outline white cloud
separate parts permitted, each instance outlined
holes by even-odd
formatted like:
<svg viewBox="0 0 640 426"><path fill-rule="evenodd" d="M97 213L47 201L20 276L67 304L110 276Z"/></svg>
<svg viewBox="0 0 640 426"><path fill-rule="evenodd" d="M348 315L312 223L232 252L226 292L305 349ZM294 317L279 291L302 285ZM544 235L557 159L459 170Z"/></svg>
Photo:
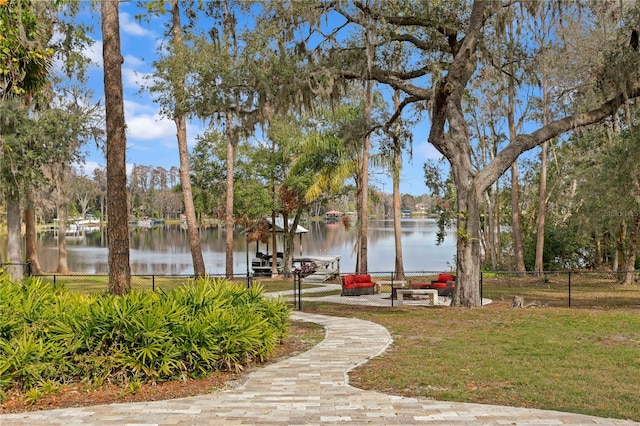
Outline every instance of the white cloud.
<svg viewBox="0 0 640 426"><path fill-rule="evenodd" d="M93 161L86 161L88 162L74 164L73 166L77 173L91 178L95 169L102 168L106 165Z"/></svg>
<svg viewBox="0 0 640 426"><path fill-rule="evenodd" d="M414 158L419 161L429 159L438 159L442 158L442 154L430 143L425 141L415 147L415 151Z"/></svg>
<svg viewBox="0 0 640 426"><path fill-rule="evenodd" d="M100 69L104 68L103 67L103 55L102 51L103 49L103 45L102 40L95 40L93 44L89 46L82 52L84 56L91 60L92 65Z"/></svg>
<svg viewBox="0 0 640 426"><path fill-rule="evenodd" d="M145 66L146 64L143 59L140 58L136 56L130 54L126 54L124 57L124 66L126 67L135 68Z"/></svg>
<svg viewBox="0 0 640 426"><path fill-rule="evenodd" d="M133 88L137 90L141 88L146 85L146 76L149 75L135 70L131 68L123 68L122 73L123 85L128 88Z"/></svg>
<svg viewBox="0 0 640 426"><path fill-rule="evenodd" d="M137 22L135 20L130 14L126 12L119 13L120 23L120 29L123 34L127 34L133 36L147 36L154 37L154 33L144 28Z"/></svg>
<svg viewBox="0 0 640 426"><path fill-rule="evenodd" d="M157 114L142 114L128 117L126 121L127 125L127 139L148 140L155 140L169 138L175 138L176 128L175 130L175 125L172 121L162 117Z"/></svg>
<svg viewBox="0 0 640 426"><path fill-rule="evenodd" d="M137 102L125 97L124 102L124 106L125 116L129 117L142 114L155 114L158 112L158 108L154 104L150 103L143 103Z"/></svg>

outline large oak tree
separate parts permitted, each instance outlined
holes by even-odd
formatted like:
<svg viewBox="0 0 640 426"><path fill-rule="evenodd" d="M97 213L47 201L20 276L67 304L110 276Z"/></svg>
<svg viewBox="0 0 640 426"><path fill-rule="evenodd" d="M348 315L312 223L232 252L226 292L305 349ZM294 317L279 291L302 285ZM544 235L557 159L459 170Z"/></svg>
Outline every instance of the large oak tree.
<svg viewBox="0 0 640 426"><path fill-rule="evenodd" d="M456 260L458 283L452 305L481 306L480 289L480 201L483 194L523 153L555 137L580 127L600 122L615 113L624 103L640 94L638 58L627 56L615 62L610 54L608 64L601 60L606 53L629 49L627 37L613 35L599 56L581 65L590 72L576 77L577 84L557 101L570 104L565 115L542 125L533 125L514 135L486 166L480 169L472 162L474 142L470 137L470 125L464 107L471 84L483 67L491 66L496 53L484 38L489 34L503 31L513 8L534 8L537 4L533 2L448 1L418 3L398 0L394 1L291 3L288 8L279 7L280 20L285 12L305 18L305 25L316 25L318 37L325 37L316 50L322 50L327 60L324 64L344 79L371 79L403 92L399 110L412 106L428 109L430 121L428 140L449 162L457 192L457 249ZM560 12L582 20L582 28L587 32L597 18L584 4L560 4ZM366 47L338 35L340 30L350 30L374 35L373 65ZM384 54L391 46L401 45L407 59L404 69L390 68ZM609 29L613 33L622 28L625 21L621 19ZM524 30L517 40L523 45L527 43L528 35ZM331 29L326 27L323 16L331 16ZM580 103L588 91L590 103ZM535 14L531 13L525 19L536 19ZM623 65L626 73L618 72Z"/></svg>

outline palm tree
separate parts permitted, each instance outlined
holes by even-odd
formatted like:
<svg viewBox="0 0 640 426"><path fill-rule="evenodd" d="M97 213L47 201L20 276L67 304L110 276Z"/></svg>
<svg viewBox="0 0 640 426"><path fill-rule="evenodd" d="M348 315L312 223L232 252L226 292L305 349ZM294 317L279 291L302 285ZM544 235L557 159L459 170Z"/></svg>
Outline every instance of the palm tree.
<svg viewBox="0 0 640 426"><path fill-rule="evenodd" d="M361 268L366 268L366 247L362 247L363 243L367 238L366 216L363 222L363 211L367 208L361 204L367 201L367 197L363 197L363 192L368 192L368 181L362 178L362 173L367 173L367 168L362 167L362 162L368 159L368 153L363 154L363 142L366 132L365 108L359 104L345 104L334 108L333 113L327 113L328 130L314 132L306 137L304 150L322 157L324 163L320 168L305 197L308 203L317 199L323 194L334 194L341 190L349 179L354 179L357 195L358 226L359 236L357 242L358 261L356 265L356 272L367 272Z"/></svg>
<svg viewBox="0 0 640 426"><path fill-rule="evenodd" d="M387 150L382 150L389 155L380 155L376 157L375 162L380 162L390 170L393 189L392 188L394 231L395 257L395 278L398 280L404 280L405 274L403 260L401 236L401 204L400 181L400 174L402 167L402 152L405 146L403 139L402 124L398 116L392 126L385 126L385 131L390 137L390 144ZM400 92L396 90L393 95L394 107L396 111L399 111L400 103Z"/></svg>

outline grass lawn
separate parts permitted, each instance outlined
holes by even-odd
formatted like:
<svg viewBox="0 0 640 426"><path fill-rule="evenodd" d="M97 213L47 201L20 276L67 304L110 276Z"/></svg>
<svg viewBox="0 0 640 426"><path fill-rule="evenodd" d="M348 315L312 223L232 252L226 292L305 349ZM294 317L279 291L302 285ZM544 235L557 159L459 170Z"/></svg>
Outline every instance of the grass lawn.
<svg viewBox="0 0 640 426"><path fill-rule="evenodd" d="M108 275L62 274L45 273L41 278L43 282L55 284L71 291L89 293L103 293L107 292L109 279ZM132 275L131 280L131 290L164 290L166 291L179 286L189 280L188 276L143 275L142 275ZM292 280L275 279L254 279L253 284L261 285L266 292L276 292L290 290L294 289ZM246 278L242 277L230 281L242 286L246 286ZM306 289L317 287L317 285L311 284L303 284L301 288Z"/></svg>
<svg viewBox="0 0 640 426"><path fill-rule="evenodd" d="M417 307L385 309L339 305L307 301L303 311L340 316L351 316L370 320L385 326L392 334L395 342L384 354L352 372L349 380L353 386L394 394L443 400L541 408L640 421L640 311L633 309L598 310L547 307L543 308L514 309L506 302L498 302L480 309Z"/></svg>
<svg viewBox="0 0 640 426"><path fill-rule="evenodd" d="M559 275L542 282L530 277L485 277L483 296L492 298L494 303L479 309L428 307L381 308L324 303L307 299L303 304L303 311L338 316L352 316L383 324L392 334L395 342L384 354L350 373L350 383L356 387L400 395L441 400L482 403L548 409L640 421L640 287L614 285L610 277L576 276L572 282L572 308L567 308L567 279ZM64 286L106 288L106 279L95 277L89 283L86 276L65 278ZM274 279L260 281L267 292L292 289L292 282ZM539 301L535 308L518 309L509 307L515 294L525 297L526 302ZM157 288L177 286L177 278L155 277L152 284ZM138 277L131 287L150 288L151 277ZM340 290L313 294L313 296L338 294Z"/></svg>

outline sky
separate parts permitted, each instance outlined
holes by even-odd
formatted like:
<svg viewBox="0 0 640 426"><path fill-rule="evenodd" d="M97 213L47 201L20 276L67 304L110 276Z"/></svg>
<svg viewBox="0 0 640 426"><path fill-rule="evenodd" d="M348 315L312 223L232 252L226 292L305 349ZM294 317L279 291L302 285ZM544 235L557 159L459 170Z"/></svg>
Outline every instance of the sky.
<svg viewBox="0 0 640 426"><path fill-rule="evenodd" d="M148 94L141 90L144 77L152 73L157 48L163 40L164 18L157 18L148 23L139 24L133 17L139 12L134 2L120 2L120 22L121 48L124 59L122 70L124 93L124 106L127 131L127 165L129 171L134 164L169 169L174 166L179 168L179 157L177 145L175 124L171 120L161 117L159 106L154 104ZM402 194L422 195L428 191L424 183L423 164L429 159L438 159L442 157L428 141L428 124L426 120L414 128L413 147L413 159L405 157L401 175L400 190ZM100 14L94 12L90 18L95 31L92 35L96 41L87 54L95 64L90 70L89 85L94 90L96 98L103 102L102 48ZM90 176L94 168L106 164L103 153L87 145L86 163L83 167L86 174ZM383 173L371 173L370 184L389 194L392 189L390 178ZM187 128L189 148L192 148L199 133L203 131L203 124L194 120ZM377 87L383 91L387 88Z"/></svg>

